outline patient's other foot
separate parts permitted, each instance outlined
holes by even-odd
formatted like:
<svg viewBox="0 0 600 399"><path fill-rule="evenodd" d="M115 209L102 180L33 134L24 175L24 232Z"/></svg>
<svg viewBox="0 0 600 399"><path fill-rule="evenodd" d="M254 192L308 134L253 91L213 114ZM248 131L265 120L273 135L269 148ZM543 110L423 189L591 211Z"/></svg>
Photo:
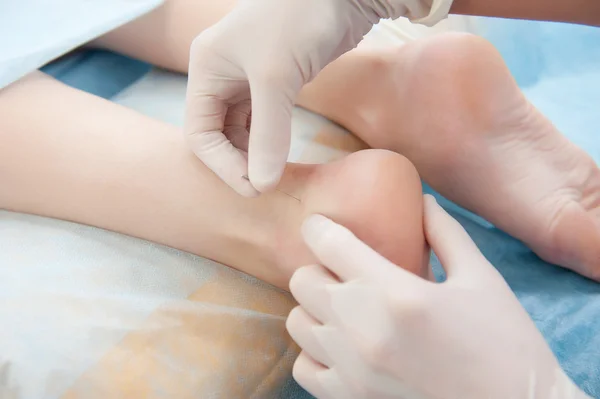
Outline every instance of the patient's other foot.
<svg viewBox="0 0 600 399"><path fill-rule="evenodd" d="M346 66L332 64L303 93L300 104L333 119L358 135L372 147L390 149L404 154L415 164L421 176L434 188L448 198L484 217L501 229L522 240L544 259L600 281L600 173L594 161L581 149L570 142L538 111L523 96L496 50L484 39L462 34L450 34L411 43L401 48L378 53L347 55Z"/></svg>
<svg viewBox="0 0 600 399"><path fill-rule="evenodd" d="M423 233L423 220L422 193L420 179L413 165L403 156L387 150L366 150L351 154L341 160L321 165L289 165L279 186L280 190L299 198L301 203L289 197L290 206L288 214L277 224L276 237L277 264L284 270L286 282L298 267L315 263L315 259L301 239L300 227L304 219L311 214L318 213L326 216L350 229L353 233L395 264L427 278L429 256ZM275 191L274 195L285 195Z"/></svg>

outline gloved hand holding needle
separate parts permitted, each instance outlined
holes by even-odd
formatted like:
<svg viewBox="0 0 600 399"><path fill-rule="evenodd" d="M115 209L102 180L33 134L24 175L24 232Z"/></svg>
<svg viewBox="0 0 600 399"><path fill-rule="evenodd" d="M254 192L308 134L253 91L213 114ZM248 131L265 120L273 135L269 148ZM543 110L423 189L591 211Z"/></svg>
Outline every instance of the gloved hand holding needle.
<svg viewBox="0 0 600 399"><path fill-rule="evenodd" d="M379 19L407 16L413 19L425 18L423 23L435 23L447 15L450 0L433 0L433 9L423 0L243 0L232 12L197 38L191 47L186 117L186 137L194 153L225 182L243 196L254 196L275 187L280 179L289 153L291 130L291 113L298 92L329 63L356 46L363 37ZM245 174L250 180L242 179Z"/></svg>

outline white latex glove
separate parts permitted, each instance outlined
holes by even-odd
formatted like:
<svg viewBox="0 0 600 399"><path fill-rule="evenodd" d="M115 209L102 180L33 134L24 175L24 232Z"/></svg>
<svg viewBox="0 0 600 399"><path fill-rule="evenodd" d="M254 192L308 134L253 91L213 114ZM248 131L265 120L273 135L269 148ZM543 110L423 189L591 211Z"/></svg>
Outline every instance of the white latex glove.
<svg viewBox="0 0 600 399"><path fill-rule="evenodd" d="M300 305L291 312L287 324L288 331L303 350L294 367L294 376L298 383L319 399L337 398L474 399L556 399L586 397L562 372L556 359L532 321L497 271L484 257L462 227L441 208L431 196L425 196L425 228L428 241L447 272L447 281L443 283L430 282L414 275L391 263L355 237L350 231L322 216L311 216L303 226L304 239L323 265L303 267L295 273L290 283L291 291Z"/></svg>
<svg viewBox="0 0 600 399"><path fill-rule="evenodd" d="M186 136L194 153L223 180L242 195L253 196L273 188L279 182L288 156L290 144L292 107L302 86L314 78L321 69L347 51L355 47L372 26L382 18L406 16L419 23L430 24L437 22L447 15L452 0L428 0L241 0L237 7L218 23L197 37L191 47L186 113ZM252 126L249 130L251 113Z"/></svg>

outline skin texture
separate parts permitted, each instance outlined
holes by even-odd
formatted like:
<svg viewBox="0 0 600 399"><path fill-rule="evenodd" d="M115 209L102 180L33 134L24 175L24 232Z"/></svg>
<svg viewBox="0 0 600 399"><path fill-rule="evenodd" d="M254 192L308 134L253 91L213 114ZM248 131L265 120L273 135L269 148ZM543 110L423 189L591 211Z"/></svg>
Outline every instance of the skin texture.
<svg viewBox="0 0 600 399"><path fill-rule="evenodd" d="M106 34L88 45L95 47L107 48L150 63L160 67L179 72L187 72L189 60L189 52L191 43L198 34L217 22L232 9L236 6L237 0L166 0L163 5L136 20Z"/></svg>
<svg viewBox="0 0 600 399"><path fill-rule="evenodd" d="M188 151L181 132L176 128L138 114L125 108L68 87L41 73L35 73L0 92L0 135L3 145L0 149L0 208L83 223L142 238L200 255L238 269L284 289L296 267L316 262L300 238L300 226L305 217L314 213L321 213L351 228L360 237L395 263L421 275L426 275L427 256L422 224L422 204L420 180L412 164L398 154L383 150L366 150L327 165L289 165L280 189L301 199L300 203L279 191L252 199L238 196Z"/></svg>

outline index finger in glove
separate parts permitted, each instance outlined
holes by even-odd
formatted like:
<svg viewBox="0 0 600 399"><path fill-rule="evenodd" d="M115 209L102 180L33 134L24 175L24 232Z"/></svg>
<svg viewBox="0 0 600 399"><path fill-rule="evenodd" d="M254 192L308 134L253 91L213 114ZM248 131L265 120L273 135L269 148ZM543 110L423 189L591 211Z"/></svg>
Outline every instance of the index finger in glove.
<svg viewBox="0 0 600 399"><path fill-rule="evenodd" d="M291 129L292 111L297 90L289 85L296 82L288 82L284 79L270 78L256 78L250 77L250 84L252 100L252 123L250 129L249 145L248 149L249 177L254 187L261 192L265 192L274 188L279 182L283 173L289 154L291 139Z"/></svg>
<svg viewBox="0 0 600 399"><path fill-rule="evenodd" d="M245 154L234 146L222 131L224 124L217 121L225 118L226 108L224 102L212 96L194 97L188 100L188 119L186 123L186 139L191 149L198 158L222 180L240 194L247 197L253 197L258 194L250 182L243 178L247 173L247 160Z"/></svg>
<svg viewBox="0 0 600 399"><path fill-rule="evenodd" d="M226 116L229 108L229 99L238 95L247 87L247 82L241 82L233 77L217 76L208 67L208 61L200 62L194 59L201 56L207 57L212 54L198 50L192 50L186 100L186 108L185 133L187 141L195 155L210 169L226 183L240 194L249 197L259 195L251 183L242 177L248 174L247 158L244 152L236 148L224 133Z"/></svg>

